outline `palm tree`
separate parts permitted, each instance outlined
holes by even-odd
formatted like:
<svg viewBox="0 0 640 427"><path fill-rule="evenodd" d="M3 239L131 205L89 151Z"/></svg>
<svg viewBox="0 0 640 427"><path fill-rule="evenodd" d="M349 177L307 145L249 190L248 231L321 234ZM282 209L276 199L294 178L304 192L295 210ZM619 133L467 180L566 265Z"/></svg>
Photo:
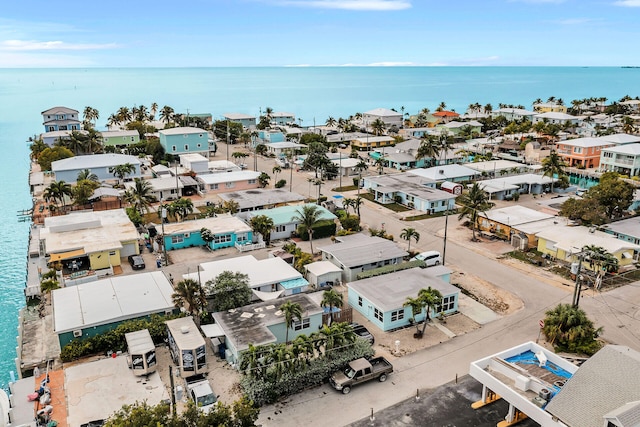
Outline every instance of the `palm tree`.
<svg viewBox="0 0 640 427"><path fill-rule="evenodd" d="M353 206L353 203L354 199L348 198L347 199L346 197L342 199L342 205L348 215L349 212L349 208ZM354 214L355 212L355 207L354 209Z"/></svg>
<svg viewBox="0 0 640 427"><path fill-rule="evenodd" d="M319 220L322 214L322 212L317 205L311 204L303 205L302 208L297 210L297 215L294 215L291 219L292 221L296 221L300 223L300 225L304 226L308 234L309 238L310 246L310 251L312 255L314 253L313 248L313 228Z"/></svg>
<svg viewBox="0 0 640 427"><path fill-rule="evenodd" d="M88 106L83 110L84 121L88 123L92 123L95 128L95 123L96 121L99 117L99 111L92 107Z"/></svg>
<svg viewBox="0 0 640 427"><path fill-rule="evenodd" d="M435 307L442 302L442 295L438 290L428 287L428 288L419 290L417 297L408 297L403 306L412 308L413 320L425 309L425 316L423 322L422 330L421 331L416 321L415 323L419 337L422 336L430 319L430 313L432 308Z"/></svg>
<svg viewBox="0 0 640 427"><path fill-rule="evenodd" d="M270 242L271 233L275 228L274 224L273 219L265 215L257 215L259 216L252 217L250 221L250 225L253 231L260 234L265 242L266 246L269 246Z"/></svg>
<svg viewBox="0 0 640 427"><path fill-rule="evenodd" d="M460 196L458 202L462 207L458 219L460 220L466 217L472 222L473 241L476 241L476 229L479 216L480 213L484 213L494 205L493 203L489 202L487 193L481 189L476 181L469 190Z"/></svg>
<svg viewBox="0 0 640 427"><path fill-rule="evenodd" d="M66 208L66 196L71 197L73 193L71 185L62 180L53 182L43 191L43 198L47 201L53 200L58 207L58 201L62 204L63 208L63 212Z"/></svg>
<svg viewBox="0 0 640 427"><path fill-rule="evenodd" d="M364 204L363 199L362 197L358 195L352 202L352 206L359 217L360 217L360 207Z"/></svg>
<svg viewBox="0 0 640 427"><path fill-rule="evenodd" d="M260 188L264 188L268 186L270 178L270 177L267 173L263 172L261 172L261 173L258 177L258 181Z"/></svg>
<svg viewBox="0 0 640 427"><path fill-rule="evenodd" d="M124 195L124 199L141 215L146 212L148 213L152 203L156 201L156 198L153 194L153 188L150 182L140 178L135 178L134 181L133 186L127 189Z"/></svg>
<svg viewBox="0 0 640 427"><path fill-rule="evenodd" d="M167 124L172 121L175 115L174 109L171 107L166 105L161 109L160 114L160 119L166 124Z"/></svg>
<svg viewBox="0 0 640 427"><path fill-rule="evenodd" d="M123 179L128 175L133 173L136 171L136 167L130 163L125 163L123 164L117 165L109 168L109 173L113 174L117 178L119 183Z"/></svg>
<svg viewBox="0 0 640 427"><path fill-rule="evenodd" d="M420 238L420 233L416 230L413 228L410 227L402 229L400 236L401 238L408 241L408 252L412 251L410 249L411 239L414 239L417 244Z"/></svg>
<svg viewBox="0 0 640 427"><path fill-rule="evenodd" d="M386 126L385 122L378 118L378 119L374 120L370 125L372 130L374 134L378 136L383 135L385 130Z"/></svg>
<svg viewBox="0 0 640 427"><path fill-rule="evenodd" d="M360 183L362 180L362 172L368 169L368 164L362 159L360 159L358 163L355 165L354 170L358 172L358 186L357 184L358 190L358 196L360 192Z"/></svg>
<svg viewBox="0 0 640 427"><path fill-rule="evenodd" d="M277 181L277 175L282 172L282 168L279 166L277 165L272 168L272 172L274 176L274 181Z"/></svg>
<svg viewBox="0 0 640 427"><path fill-rule="evenodd" d="M88 169L85 169L81 171L80 171L77 176L77 181L81 181L86 180L96 182L100 181L99 180L96 174L90 171L92 170Z"/></svg>
<svg viewBox="0 0 640 427"><path fill-rule="evenodd" d="M131 112L128 107L120 107L116 114L116 118L117 117L119 122L125 124L131 121L132 116Z"/></svg>
<svg viewBox="0 0 640 427"><path fill-rule="evenodd" d="M176 218L177 222L182 222L189 214L193 213L194 207L193 202L188 198L181 198L178 200L173 202L169 205L168 210L169 214Z"/></svg>
<svg viewBox="0 0 640 427"><path fill-rule="evenodd" d="M330 319L330 324L334 323L333 322L333 307L340 308L343 306L343 299L341 294L332 289L328 289L330 290L324 291L323 296L321 302L321 307L329 307Z"/></svg>
<svg viewBox="0 0 640 427"><path fill-rule="evenodd" d="M337 122L335 118L331 116L330 115L326 121L326 126L330 127L334 127L335 126Z"/></svg>
<svg viewBox="0 0 640 427"><path fill-rule="evenodd" d="M283 313L285 321L286 330L285 341L287 343L289 342L288 337L289 329L293 327L295 318L296 319L301 322L302 320L303 311L301 305L290 301L287 301L281 305L280 304L279 310Z"/></svg>
<svg viewBox="0 0 640 427"><path fill-rule="evenodd" d="M595 353L600 347L600 343L595 339L602 333L602 328L595 329L593 322L589 319L584 311L578 307L570 304L560 304L545 313L544 326L542 330L549 341L558 351L564 351L584 353L589 355Z"/></svg>
<svg viewBox="0 0 640 427"><path fill-rule="evenodd" d="M417 150L415 156L417 160L424 158L429 158L429 166L434 166L436 158L438 158L440 154L440 145L438 139L433 136L427 136L422 138L420 145Z"/></svg>
<svg viewBox="0 0 640 427"><path fill-rule="evenodd" d="M173 302L176 307L185 308L194 319L195 322L198 326L200 323L200 314L203 312L207 305L207 300L205 292L198 282L192 279L185 279L176 283L172 297Z"/></svg>
<svg viewBox="0 0 640 427"><path fill-rule="evenodd" d="M154 101L151 105L150 110L149 120L152 121L155 119L155 114L157 113L158 109L158 104L155 102Z"/></svg>
<svg viewBox="0 0 640 427"><path fill-rule="evenodd" d="M551 193L553 193L554 183L555 176L559 179L566 175L565 169L567 165L561 157L557 153L555 150L551 150L550 155L546 158L542 160L542 166L543 176L547 176L551 178Z"/></svg>

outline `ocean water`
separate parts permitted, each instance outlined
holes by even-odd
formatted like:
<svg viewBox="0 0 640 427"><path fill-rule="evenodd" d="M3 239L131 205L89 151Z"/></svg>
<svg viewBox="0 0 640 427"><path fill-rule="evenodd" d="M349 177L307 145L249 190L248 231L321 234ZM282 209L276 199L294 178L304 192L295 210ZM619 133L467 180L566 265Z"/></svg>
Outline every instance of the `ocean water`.
<svg viewBox="0 0 640 427"><path fill-rule="evenodd" d="M0 204L0 347L0 386L5 386L9 379L9 371L14 370L18 309L23 306L29 224L17 221L17 212L31 207L28 180L29 160L27 138L43 131L41 111L60 104L81 111L88 105L99 110L100 116L96 126L102 130L109 116L122 106L149 105L155 102L160 106L169 105L177 112L210 113L216 118L229 111L258 115L268 107L296 114L303 126L324 123L328 117L343 118L379 107L395 109L413 114L426 107L433 111L441 102L462 114L470 103L492 104L496 109L499 103L522 105L529 109L536 98L561 97L568 105L572 99L603 97L614 101L626 95L640 96L640 69L596 67L301 67L297 68L175 68L153 69L138 68L106 69L0 69L0 145L2 154Z"/></svg>

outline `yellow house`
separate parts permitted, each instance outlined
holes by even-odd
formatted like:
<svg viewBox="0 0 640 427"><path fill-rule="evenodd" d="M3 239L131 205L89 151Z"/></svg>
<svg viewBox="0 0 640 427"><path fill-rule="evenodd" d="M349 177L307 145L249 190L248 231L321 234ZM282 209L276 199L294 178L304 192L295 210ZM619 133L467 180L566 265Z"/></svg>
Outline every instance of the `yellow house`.
<svg viewBox="0 0 640 427"><path fill-rule="evenodd" d="M536 247L537 241L537 237L529 229L533 228L538 232L543 225L535 227L534 224L552 224L556 217L551 215L518 205L515 205L492 209L480 214L478 218L478 229L482 231L486 231L506 240L510 240L512 234L516 233L526 239L527 247L531 248ZM522 230L527 228L527 232Z"/></svg>
<svg viewBox="0 0 640 427"><path fill-rule="evenodd" d="M49 257L48 264L57 263L73 278L82 276L121 265L121 259L131 255L139 253L138 239L140 234L123 209L116 209L107 211L74 213L67 215L46 218L44 226L40 231L40 247L43 254Z"/></svg>
<svg viewBox="0 0 640 427"><path fill-rule="evenodd" d="M394 138L387 136L368 136L364 137L355 138L351 143L352 148L354 148L360 151L368 151L377 148L385 147L389 147L395 144Z"/></svg>
<svg viewBox="0 0 640 427"><path fill-rule="evenodd" d="M533 104L533 110L538 113L553 112L567 113L568 109L567 106L558 104L554 102L547 102L545 103L541 103Z"/></svg>
<svg viewBox="0 0 640 427"><path fill-rule="evenodd" d="M582 226L566 226L558 224L548 227L537 233L538 241L537 250L556 259L568 262L576 262L579 258L583 248L587 246L601 247L617 259L619 267L624 267L633 264L638 258L640 246L626 241L620 240L609 234L590 228ZM581 268L594 271L596 267L585 260Z"/></svg>

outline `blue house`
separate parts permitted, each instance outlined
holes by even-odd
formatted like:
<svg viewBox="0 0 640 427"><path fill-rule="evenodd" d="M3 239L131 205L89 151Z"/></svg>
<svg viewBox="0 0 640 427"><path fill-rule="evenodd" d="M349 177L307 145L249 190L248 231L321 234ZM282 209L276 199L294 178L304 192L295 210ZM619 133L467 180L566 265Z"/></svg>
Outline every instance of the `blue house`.
<svg viewBox="0 0 640 427"><path fill-rule="evenodd" d="M271 240L287 239L293 236L301 222L292 218L300 216L299 211L302 211L303 206L291 205L270 209L258 210L247 213L249 221L252 217L263 215L272 219L275 227L271 234ZM335 215L322 206L315 205L319 211L318 220L329 220L333 221L337 219Z"/></svg>
<svg viewBox="0 0 640 427"><path fill-rule="evenodd" d="M440 292L443 296L442 303L430 312L430 318L438 317L440 313L449 314L458 312L458 301L459 289L449 283L451 270L443 266L436 266L427 268L414 268L348 283L348 302L351 307L359 312L383 331L387 331L408 326L413 322L421 322L425 317L426 312L424 310L416 316L410 307L404 305L408 297L416 298L420 290L430 287Z"/></svg>
<svg viewBox="0 0 640 427"><path fill-rule="evenodd" d="M209 143L208 132L203 129L191 127L179 127L175 128L165 129L159 131L160 143L167 154L176 155L190 153L205 153L208 157L209 149Z"/></svg>
<svg viewBox="0 0 640 427"><path fill-rule="evenodd" d="M636 244L640 244L640 217L632 217L630 218L606 224L601 227L604 232L614 235L618 239Z"/></svg>
<svg viewBox="0 0 640 427"><path fill-rule="evenodd" d="M99 181L108 181L117 179L113 172L112 168L121 165L130 164L134 167L134 171L124 177L125 180L137 178L141 178L141 161L135 156L111 153L99 154L76 156L51 162L51 171L54 173L56 181L64 181L68 183L75 183L80 172L87 169L92 173L96 175Z"/></svg>
<svg viewBox="0 0 640 427"><path fill-rule="evenodd" d="M287 333L290 342L298 336L303 334L308 335L317 331L322 325L322 317L323 309L311 298L305 294L298 294L287 297L270 300L226 311L213 313L213 317L224 333L224 343L226 347L225 360L233 365L239 364L242 352L248 349L250 344L255 346L274 343L282 343L286 341ZM287 328L283 313L279 308L285 301L299 304L302 309L302 319L296 319L291 328Z"/></svg>
<svg viewBox="0 0 640 427"><path fill-rule="evenodd" d="M266 143L273 143L282 142L286 140L285 134L280 131L274 130L262 130L258 132L258 137Z"/></svg>
<svg viewBox="0 0 640 427"><path fill-rule="evenodd" d="M246 223L239 219L230 215L220 215L216 217L189 221L177 223L164 224L164 241L167 250L175 250L189 247L202 246L208 245L213 250L229 247L234 247L236 243L241 244L251 243L252 239L252 230ZM210 230L214 236L214 240L208 243L203 240L201 233L202 227Z"/></svg>
<svg viewBox="0 0 640 427"><path fill-rule="evenodd" d="M230 122L239 123L246 129L251 129L255 128L256 124L256 116L240 113L224 113L223 116L225 120L229 120Z"/></svg>
<svg viewBox="0 0 640 427"><path fill-rule="evenodd" d="M79 131L81 128L81 123L79 119L79 111L67 107L57 106L44 111L41 113L43 118L43 124L46 132L65 131L72 131L74 130Z"/></svg>
<svg viewBox="0 0 640 427"><path fill-rule="evenodd" d="M388 175L374 175L367 177L363 177L363 188L367 189L374 196L374 200L382 204L400 203L414 209L424 211L430 214L454 209L456 195L435 188L436 182L430 179L417 175L409 173L399 173Z"/></svg>

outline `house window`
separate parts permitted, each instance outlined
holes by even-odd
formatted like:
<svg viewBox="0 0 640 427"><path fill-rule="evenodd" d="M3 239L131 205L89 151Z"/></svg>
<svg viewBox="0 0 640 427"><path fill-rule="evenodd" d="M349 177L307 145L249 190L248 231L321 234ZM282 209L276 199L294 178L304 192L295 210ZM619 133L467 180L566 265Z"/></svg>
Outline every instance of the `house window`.
<svg viewBox="0 0 640 427"><path fill-rule="evenodd" d="M230 188L234 188L235 186L235 182L229 182L225 183L225 188L230 189Z"/></svg>
<svg viewBox="0 0 640 427"><path fill-rule="evenodd" d="M210 187L211 190L217 190L218 188L218 184L211 184Z"/></svg>
<svg viewBox="0 0 640 427"><path fill-rule="evenodd" d="M130 138L132 142L136 140L135 139L133 136Z"/></svg>
<svg viewBox="0 0 640 427"><path fill-rule="evenodd" d="M248 179L248 184L255 184L256 182L256 180L254 179L250 179L249 181Z"/></svg>
<svg viewBox="0 0 640 427"><path fill-rule="evenodd" d="M197 145L197 148L201 148L201 144L199 142Z"/></svg>
<svg viewBox="0 0 640 427"><path fill-rule="evenodd" d="M279 225L275 227L275 232L284 232L286 229L286 225Z"/></svg>
<svg viewBox="0 0 640 427"><path fill-rule="evenodd" d="M186 144L184 146L184 151L189 151L189 146L190 145Z"/></svg>
<svg viewBox="0 0 640 427"><path fill-rule="evenodd" d="M436 305L434 310L438 313L442 312L446 312L454 309L455 305L455 295L451 295L442 298L441 304Z"/></svg>
<svg viewBox="0 0 640 427"><path fill-rule="evenodd" d="M225 235L218 235L214 236L214 243L218 244L220 243L224 243L231 242L232 240L232 236L229 234Z"/></svg>
<svg viewBox="0 0 640 427"><path fill-rule="evenodd" d="M378 320L382 322L384 321L384 313L380 310L378 308L374 308L374 317Z"/></svg>
<svg viewBox="0 0 640 427"><path fill-rule="evenodd" d="M183 243L184 241L184 235L180 234L181 235L171 236L171 243L174 244Z"/></svg>
<svg viewBox="0 0 640 427"><path fill-rule="evenodd" d="M109 256L114 256L116 255L116 251L110 251L109 254Z"/></svg>
<svg viewBox="0 0 640 427"><path fill-rule="evenodd" d="M404 319L404 310L402 309L400 310L396 310L391 312L391 321L393 322Z"/></svg>
<svg viewBox="0 0 640 427"><path fill-rule="evenodd" d="M358 302L357 300L358 306L362 307L363 305L363 300L361 296L358 296Z"/></svg>
<svg viewBox="0 0 640 427"><path fill-rule="evenodd" d="M248 238L246 234L240 234L236 236L236 241L239 242L243 242L248 240Z"/></svg>
<svg viewBox="0 0 640 427"><path fill-rule="evenodd" d="M202 138L203 136L202 132L200 135L199 133L199 138Z"/></svg>
<svg viewBox="0 0 640 427"><path fill-rule="evenodd" d="M172 147L172 151L175 152L177 151L177 148L174 144Z"/></svg>
<svg viewBox="0 0 640 427"><path fill-rule="evenodd" d="M295 321L293 325L293 330L297 331L310 328L310 318L303 318L302 321Z"/></svg>
<svg viewBox="0 0 640 427"><path fill-rule="evenodd" d="M582 152L582 147L574 147L574 153L579 154L583 153Z"/></svg>

